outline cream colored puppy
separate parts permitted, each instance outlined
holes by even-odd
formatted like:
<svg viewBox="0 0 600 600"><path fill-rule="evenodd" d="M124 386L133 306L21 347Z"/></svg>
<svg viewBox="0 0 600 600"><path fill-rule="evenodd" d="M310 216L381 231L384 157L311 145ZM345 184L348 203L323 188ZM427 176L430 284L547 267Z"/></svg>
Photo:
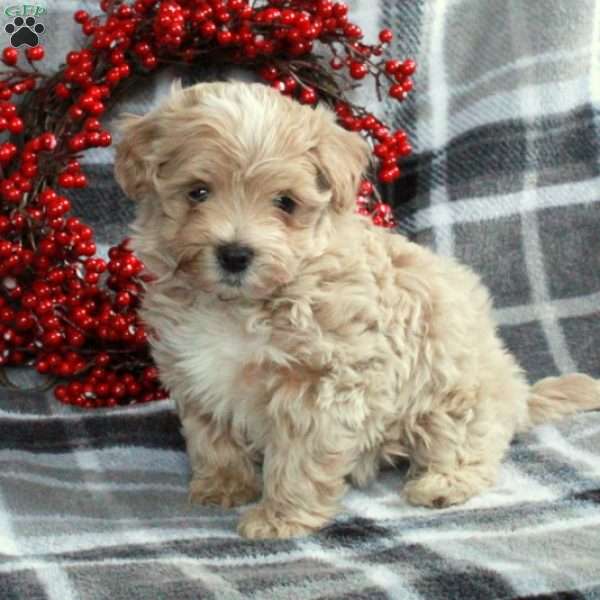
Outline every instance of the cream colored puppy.
<svg viewBox="0 0 600 600"><path fill-rule="evenodd" d="M354 213L356 191L370 152L359 135L340 129L330 111L304 107L262 84L218 83L176 89L162 106L143 117L127 117L123 125L124 138L117 152L116 176L128 196L139 201L133 236L134 249L157 279L147 289L141 314L153 333L151 347L163 380L178 407L192 469L190 496L196 502L230 507L258 500L241 518L239 533L250 538L289 537L317 530L335 515L348 479L363 487L376 475L380 462L408 455L411 466L403 494L411 504L440 507L461 503L494 484L501 460L514 434L536 423L600 405L600 385L584 374L545 379L530 389L519 366L497 336L487 290L470 270L378 227ZM262 483L257 466L262 461Z"/></svg>

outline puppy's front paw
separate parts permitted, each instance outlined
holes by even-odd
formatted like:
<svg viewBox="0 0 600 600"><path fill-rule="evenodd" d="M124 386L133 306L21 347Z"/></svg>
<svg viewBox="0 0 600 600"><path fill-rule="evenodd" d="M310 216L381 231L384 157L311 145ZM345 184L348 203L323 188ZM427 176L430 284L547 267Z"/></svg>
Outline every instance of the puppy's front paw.
<svg viewBox="0 0 600 600"><path fill-rule="evenodd" d="M225 508L230 508L250 503L257 500L260 496L261 490L257 481L236 481L235 479L216 476L212 478L195 478L190 482L189 491L189 502L196 504L218 506Z"/></svg>
<svg viewBox="0 0 600 600"><path fill-rule="evenodd" d="M310 526L304 524L299 520L292 520L276 513L276 511L270 509L263 504L260 504L255 507L248 509L242 516L238 526L238 533L244 537L251 539L272 539L277 538L282 539L306 535L318 529L318 527Z"/></svg>
<svg viewBox="0 0 600 600"><path fill-rule="evenodd" d="M431 472L408 481L404 486L403 493L408 502L413 505L435 508L443 508L455 505L462 504L485 488L488 484L478 477L468 478L467 473L445 474Z"/></svg>

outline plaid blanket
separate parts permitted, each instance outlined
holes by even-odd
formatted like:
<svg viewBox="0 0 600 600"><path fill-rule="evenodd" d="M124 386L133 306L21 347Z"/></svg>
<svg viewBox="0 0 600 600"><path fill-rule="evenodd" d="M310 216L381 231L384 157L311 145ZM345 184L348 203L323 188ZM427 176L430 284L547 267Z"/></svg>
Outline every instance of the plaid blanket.
<svg viewBox="0 0 600 600"><path fill-rule="evenodd" d="M514 441L496 488L462 506L438 511L409 507L399 495L404 470L386 472L368 491L352 491L344 501L344 513L324 531L302 540L248 543L234 533L239 512L187 506L188 465L171 403L84 413L62 407L45 393L0 389L0 597L55 600L171 598L186 599L382 599L600 598L600 414L582 414L552 426L542 426ZM414 97L399 108L394 102L377 109L393 123L406 126L417 149L397 187L391 191L403 232L443 253L455 255L478 270L493 292L502 335L532 378L578 369L600 377L600 0L510 2L503 0L356 0L351 9L370 37L383 25L401 33L394 45L395 54L415 56L420 66ZM77 211L93 225L105 245L121 236L132 211L113 181L110 151L95 151L87 159L94 184L87 190L71 195ZM56 64L79 39L69 14L79 7L94 10L95 1L48 0L43 41ZM169 74L133 94L120 108L143 113L161 94Z"/></svg>

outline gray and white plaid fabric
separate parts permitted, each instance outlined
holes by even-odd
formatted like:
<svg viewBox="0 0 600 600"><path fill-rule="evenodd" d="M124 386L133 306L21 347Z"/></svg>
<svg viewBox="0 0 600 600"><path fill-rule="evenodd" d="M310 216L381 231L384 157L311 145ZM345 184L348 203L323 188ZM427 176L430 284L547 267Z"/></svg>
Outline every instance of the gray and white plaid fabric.
<svg viewBox="0 0 600 600"><path fill-rule="evenodd" d="M239 512L191 508L186 505L187 462L171 403L84 413L65 409L45 394L0 391L0 597L55 600L171 598L184 599L382 599L600 598L600 413L582 414L554 426L542 426L514 442L496 488L460 507L439 511L408 507L399 494L404 472L387 472L366 492L352 491L345 501L345 513L323 532L300 541L248 542L234 534ZM408 128L417 152L404 166L404 176L390 197L397 201L402 230L415 239L464 260L480 272L493 293L502 335L533 379L575 369L600 375L600 0L379 0L357 0L352 10L369 34L386 25L399 32L395 54L415 56L420 66L414 96L399 109L392 102L382 109L388 119ZM110 151L95 152L88 158L93 186L72 196L77 211L94 225L103 244L118 239L132 213L112 179ZM69 15L80 6L93 11L95 1L49 0L44 43L56 64L79 39ZM136 93L118 108L143 113L163 92L166 76Z"/></svg>

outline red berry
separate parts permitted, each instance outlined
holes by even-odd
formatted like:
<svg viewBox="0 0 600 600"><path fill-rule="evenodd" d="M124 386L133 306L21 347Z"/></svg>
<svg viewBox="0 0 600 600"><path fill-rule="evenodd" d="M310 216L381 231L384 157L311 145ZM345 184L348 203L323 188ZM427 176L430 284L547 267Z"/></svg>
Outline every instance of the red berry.
<svg viewBox="0 0 600 600"><path fill-rule="evenodd" d="M121 383L117 383L112 386L112 395L116 398L122 398L126 395L127 391L127 390L126 386ZM109 402L106 403L109 404ZM116 405L116 400L115 403Z"/></svg>
<svg viewBox="0 0 600 600"><path fill-rule="evenodd" d="M55 88L55 92L58 97L62 99L67 99L70 95L70 89L63 83L58 83Z"/></svg>
<svg viewBox="0 0 600 600"><path fill-rule="evenodd" d="M101 123L98 119L93 117L90 117L85 120L84 125L84 129L87 131L100 131L101 127Z"/></svg>
<svg viewBox="0 0 600 600"><path fill-rule="evenodd" d="M283 82L285 87L285 92L289 94L291 94L297 87L297 81L291 76L289 76L285 78Z"/></svg>
<svg viewBox="0 0 600 600"><path fill-rule="evenodd" d="M12 189L7 193L5 197L7 201L14 204L18 204L21 200L24 194L20 190ZM12 222L13 228L15 225L15 221L13 218ZM17 228L21 230L22 226Z"/></svg>
<svg viewBox="0 0 600 600"><path fill-rule="evenodd" d="M378 127L374 132L374 135L377 140L381 142L384 142L389 140L391 136L391 134L388 128L381 126L382 127Z"/></svg>
<svg viewBox="0 0 600 600"><path fill-rule="evenodd" d="M128 292L124 291L118 293L115 298L115 304L121 308L126 308L131 304L132 300L131 296Z"/></svg>
<svg viewBox="0 0 600 600"><path fill-rule="evenodd" d="M82 173L79 174L74 176L74 187L78 188L82 188L86 187L88 182L86 176Z"/></svg>
<svg viewBox="0 0 600 600"><path fill-rule="evenodd" d="M206 21L201 25L200 29L202 37L207 38L207 39L213 37L216 32L217 28L213 21Z"/></svg>
<svg viewBox="0 0 600 600"><path fill-rule="evenodd" d="M401 66L401 70L402 74L408 77L414 74L416 70L416 63L412 59L408 59L403 62Z"/></svg>
<svg viewBox="0 0 600 600"><path fill-rule="evenodd" d="M368 74L368 70L367 66L363 63L353 61L350 65L350 74L352 78L357 79L362 79Z"/></svg>
<svg viewBox="0 0 600 600"><path fill-rule="evenodd" d="M294 10L286 8L281 11L281 15L280 20L281 24L289 26L295 23L297 13Z"/></svg>
<svg viewBox="0 0 600 600"><path fill-rule="evenodd" d="M123 51L119 50L115 50L110 54L109 59L112 65L118 65L116 66L123 64L125 61L125 55Z"/></svg>
<svg viewBox="0 0 600 600"><path fill-rule="evenodd" d="M57 181L58 185L62 187L69 188L75 187L75 179L73 174L67 173L61 173L58 177Z"/></svg>
<svg viewBox="0 0 600 600"><path fill-rule="evenodd" d="M338 19L347 15L348 11L348 7L346 4L342 3L336 3L333 7L333 12L334 16L338 18Z"/></svg>
<svg viewBox="0 0 600 600"><path fill-rule="evenodd" d="M345 103L341 101L337 102L335 106L335 110L336 114L340 117L350 116L351 112L350 107Z"/></svg>
<svg viewBox="0 0 600 600"><path fill-rule="evenodd" d="M51 347L55 348L61 345L62 341L63 343L64 335L61 330L51 330L44 333L42 337L42 343L47 347Z"/></svg>
<svg viewBox="0 0 600 600"><path fill-rule="evenodd" d="M330 0L320 0L317 4L317 14L322 17L328 17L332 14L333 8L333 2Z"/></svg>
<svg viewBox="0 0 600 600"><path fill-rule="evenodd" d="M43 134L40 138L41 145L44 150L49 151L56 149L57 141L56 136L52 133L47 132Z"/></svg>
<svg viewBox="0 0 600 600"><path fill-rule="evenodd" d="M317 94L313 88L305 88L301 91L299 99L302 103L307 104L315 104L317 101Z"/></svg>
<svg viewBox="0 0 600 600"><path fill-rule="evenodd" d="M308 40L313 40L318 37L319 33L318 28L314 26L311 22L307 22L309 23L303 24L300 28L303 37Z"/></svg>
<svg viewBox="0 0 600 600"><path fill-rule="evenodd" d="M376 144L373 149L373 154L379 158L384 159L388 158L390 155L390 147L386 144Z"/></svg>
<svg viewBox="0 0 600 600"><path fill-rule="evenodd" d="M12 87L12 91L16 94L20 95L26 91L26 87L24 83L25 82L21 82L14 84Z"/></svg>
<svg viewBox="0 0 600 600"><path fill-rule="evenodd" d="M344 34L349 38L355 38L357 39L362 37L363 33L360 27L354 24L347 24L344 28Z"/></svg>
<svg viewBox="0 0 600 600"><path fill-rule="evenodd" d="M45 55L45 48L41 45L33 47L26 50L26 54L27 58L31 61L38 61L43 59Z"/></svg>
<svg viewBox="0 0 600 600"><path fill-rule="evenodd" d="M330 62L330 66L335 70L339 70L344 67L344 62L341 58L337 57L333 57Z"/></svg>
<svg viewBox="0 0 600 600"><path fill-rule="evenodd" d="M55 387L54 392L55 398L59 401L63 403L69 403L69 398L67 386L62 384Z"/></svg>
<svg viewBox="0 0 600 600"><path fill-rule="evenodd" d="M374 208L374 212L385 216L389 215L392 211L390 206L381 202L377 202Z"/></svg>
<svg viewBox="0 0 600 600"><path fill-rule="evenodd" d="M394 74L401 68L402 64L400 61L392 59L385 62L385 69L388 74L392 75Z"/></svg>
<svg viewBox="0 0 600 600"><path fill-rule="evenodd" d="M99 367L105 367L109 364L111 359L109 354L105 352L101 352L96 355L94 363Z"/></svg>
<svg viewBox="0 0 600 600"><path fill-rule="evenodd" d="M17 63L19 54L17 49L10 47L6 47L8 48L4 48L2 55L3 62L11 67Z"/></svg>
<svg viewBox="0 0 600 600"><path fill-rule="evenodd" d="M371 131L377 127L378 125L377 119L372 115L368 115L362 118L362 124L361 128L365 130Z"/></svg>
<svg viewBox="0 0 600 600"><path fill-rule="evenodd" d="M394 181L400 177L400 169L395 165L383 168L379 171L378 176L379 180L384 183L390 183Z"/></svg>
<svg viewBox="0 0 600 600"><path fill-rule="evenodd" d="M90 18L90 16L86 11L82 10L79 10L74 13L74 19L76 23L82 24L86 23Z"/></svg>
<svg viewBox="0 0 600 600"><path fill-rule="evenodd" d="M231 18L231 14L225 10L220 11L216 12L214 17L217 22L221 23L227 23Z"/></svg>
<svg viewBox="0 0 600 600"><path fill-rule="evenodd" d="M226 30L220 30L217 34L217 40L220 46L230 45L233 40L233 35L230 31Z"/></svg>
<svg viewBox="0 0 600 600"><path fill-rule="evenodd" d="M397 84L394 84L390 87L389 92L390 97L400 100L402 100L406 97L406 93L403 88L403 85L399 83L395 83Z"/></svg>
<svg viewBox="0 0 600 600"><path fill-rule="evenodd" d="M399 148L399 152L400 156L407 156L411 154L412 152L412 146L408 143L403 143Z"/></svg>
<svg viewBox="0 0 600 600"><path fill-rule="evenodd" d="M269 65L260 69L259 75L266 81L273 82L279 75L279 71L275 66Z"/></svg>
<svg viewBox="0 0 600 600"><path fill-rule="evenodd" d="M77 348L81 347L85 342L85 335L75 329L71 328L67 334L67 341L70 346Z"/></svg>
<svg viewBox="0 0 600 600"><path fill-rule="evenodd" d="M110 86L114 86L118 84L121 78L120 71L117 67L113 67L107 72L106 77L106 81Z"/></svg>
<svg viewBox="0 0 600 600"><path fill-rule="evenodd" d="M73 105L68 108L68 113L71 119L75 120L79 120L84 116L84 112L80 107L76 105Z"/></svg>
<svg viewBox="0 0 600 600"><path fill-rule="evenodd" d="M24 123L22 119L18 117L12 117L8 122L8 128L11 133L16 134L21 134L24 130Z"/></svg>
<svg viewBox="0 0 600 600"><path fill-rule="evenodd" d="M80 52L72 51L68 53L66 57L66 61L67 65L71 66L75 66L79 64L81 60L81 56Z"/></svg>
<svg viewBox="0 0 600 600"><path fill-rule="evenodd" d="M134 47L134 51L138 56L143 57L144 57L150 54L152 50L151 49L150 45L146 42L138 42Z"/></svg>
<svg viewBox="0 0 600 600"><path fill-rule="evenodd" d="M158 65L158 60L156 56L152 55L145 57L142 62L143 62L143 65L146 69L151 70L155 69Z"/></svg>
<svg viewBox="0 0 600 600"><path fill-rule="evenodd" d="M159 376L158 369L155 367L149 367L144 370L142 377L142 382L149 383L157 381Z"/></svg>
<svg viewBox="0 0 600 600"><path fill-rule="evenodd" d="M12 252L12 245L10 241L6 240L0 240L0 257L9 257Z"/></svg>
<svg viewBox="0 0 600 600"><path fill-rule="evenodd" d="M97 146L99 145L100 133L96 131L94 131L86 134L87 145L92 147Z"/></svg>
<svg viewBox="0 0 600 600"><path fill-rule="evenodd" d="M56 199L57 195L55 191L50 188L46 188L41 192L40 196L40 200L44 205Z"/></svg>
<svg viewBox="0 0 600 600"><path fill-rule="evenodd" d="M373 185L370 181L364 180L363 182L362 180L360 187L359 192L361 196L369 196L373 193L374 189Z"/></svg>
<svg viewBox="0 0 600 600"><path fill-rule="evenodd" d="M21 172L23 176L30 179L36 176L38 172L38 167L36 163L26 163L21 166Z"/></svg>
<svg viewBox="0 0 600 600"><path fill-rule="evenodd" d="M90 114L94 116L98 116L104 113L105 111L105 107L103 103L99 101L95 101L90 107L88 110L89 114Z"/></svg>
<svg viewBox="0 0 600 600"><path fill-rule="evenodd" d="M87 146L86 141L86 136L83 134L76 134L68 140L68 145L69 149L73 152L79 152L85 150Z"/></svg>
<svg viewBox="0 0 600 600"><path fill-rule="evenodd" d="M343 126L350 131L359 131L361 126L361 119L349 116L343 118L342 121Z"/></svg>
<svg viewBox="0 0 600 600"><path fill-rule="evenodd" d="M10 116L15 116L17 112L17 108L15 104L11 103L6 103L2 105L1 110L3 115L7 117Z"/></svg>
<svg viewBox="0 0 600 600"><path fill-rule="evenodd" d="M42 359L38 359L36 362L35 367L38 372L42 374L48 373L50 368L48 363L46 360ZM57 397L56 394L56 389L55 392L55 397Z"/></svg>
<svg viewBox="0 0 600 600"><path fill-rule="evenodd" d="M133 382L127 384L127 391L130 396L135 398L139 396L142 391L142 387L141 386L138 382L134 381L131 381Z"/></svg>
<svg viewBox="0 0 600 600"><path fill-rule="evenodd" d="M393 32L389 29L384 29L380 31L379 36L379 40L383 43L388 43L392 41L393 37Z"/></svg>

